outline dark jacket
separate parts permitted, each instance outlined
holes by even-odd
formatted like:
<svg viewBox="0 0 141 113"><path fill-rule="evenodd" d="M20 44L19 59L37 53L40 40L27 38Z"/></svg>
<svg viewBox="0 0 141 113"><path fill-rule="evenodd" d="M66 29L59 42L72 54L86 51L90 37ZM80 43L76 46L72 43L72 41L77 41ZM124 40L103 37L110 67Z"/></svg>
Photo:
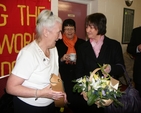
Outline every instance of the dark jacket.
<svg viewBox="0 0 141 113"><path fill-rule="evenodd" d="M124 65L123 55L122 53L122 49L120 43L117 41L109 38L105 36L104 41L99 54L98 58L97 59L91 44L89 40L83 44L79 47L77 55L76 68L76 78L78 78L82 77L86 75L89 76L92 71L97 68L99 68L98 63L101 65L106 64L110 64L111 66L111 71L110 75L114 77L114 78L118 78L121 75L123 75L123 71L124 72L121 66L117 65L118 63ZM94 104L90 106L88 106L86 101L82 101L81 99L81 105L84 113L88 112L89 113L96 113L94 112L104 113L104 109L101 107L102 108L97 108L96 104Z"/></svg>
<svg viewBox="0 0 141 113"><path fill-rule="evenodd" d="M105 36L104 41L99 54L98 58L96 58L94 51L89 40L87 42L80 46L77 56L78 59L76 63L77 67L76 68L76 77L78 78L85 75L89 76L89 73L93 71L95 69L99 67L98 64L99 63L101 65L106 64L110 64L111 66L111 70L110 75L117 79L122 75L123 75L123 69L121 67L121 66L115 64L119 64L117 63L124 65L123 55L121 46L119 42L115 40L109 38Z"/></svg>
<svg viewBox="0 0 141 113"><path fill-rule="evenodd" d="M58 42L57 40L56 46L58 51L59 57L59 71L64 84L64 86L67 96L68 101L71 103L75 103L74 101L76 100L75 97L77 98L77 96L73 92L73 87L74 83L71 81L74 80L75 76L75 69L76 65L74 64L66 64L65 62L61 62L60 59L64 56L62 55L66 54L68 47L64 44L63 40L59 40ZM75 45L76 55L78 51L78 48L81 44L85 42L85 40L78 38L77 43L76 41Z"/></svg>
<svg viewBox="0 0 141 113"><path fill-rule="evenodd" d="M134 58L133 74L133 79L135 83L140 84L141 84L141 67L140 69L141 65L141 53L137 53L137 47L140 43L141 45L141 27L136 27L138 28L133 29L131 36L130 42L127 47L127 52L131 54L132 54L132 55Z"/></svg>

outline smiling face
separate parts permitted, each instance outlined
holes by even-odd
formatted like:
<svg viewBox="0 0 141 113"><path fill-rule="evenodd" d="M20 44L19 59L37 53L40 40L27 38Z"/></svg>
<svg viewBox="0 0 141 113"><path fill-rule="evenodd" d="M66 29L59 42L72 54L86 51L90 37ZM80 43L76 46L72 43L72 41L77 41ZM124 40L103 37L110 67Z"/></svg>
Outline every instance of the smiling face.
<svg viewBox="0 0 141 113"><path fill-rule="evenodd" d="M98 32L98 28L97 30L93 25L87 25L86 28L87 37L90 39L95 39L93 38L97 37Z"/></svg>
<svg viewBox="0 0 141 113"><path fill-rule="evenodd" d="M64 29L64 34L65 34L67 38L72 39L73 38L75 34L75 30L74 26L65 26Z"/></svg>
<svg viewBox="0 0 141 113"><path fill-rule="evenodd" d="M94 13L92 14L88 16L87 15L86 22L86 32L88 36L88 38L92 38L95 39L100 36L103 35L107 34L106 33L106 26L107 20L105 15L101 13Z"/></svg>

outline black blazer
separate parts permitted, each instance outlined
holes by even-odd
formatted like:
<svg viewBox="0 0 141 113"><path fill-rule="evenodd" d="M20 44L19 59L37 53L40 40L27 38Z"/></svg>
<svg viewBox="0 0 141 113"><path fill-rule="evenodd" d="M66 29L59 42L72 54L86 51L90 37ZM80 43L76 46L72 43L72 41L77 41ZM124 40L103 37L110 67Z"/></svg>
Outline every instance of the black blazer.
<svg viewBox="0 0 141 113"><path fill-rule="evenodd" d="M141 84L141 53L137 53L137 47L140 43L141 45L141 27L136 27L138 28L134 28L132 32L130 42L127 47L127 52L131 54L132 54L135 59L134 59L133 74L133 79L135 83Z"/></svg>
<svg viewBox="0 0 141 113"><path fill-rule="evenodd" d="M124 65L123 55L121 46L119 42L115 40L109 38L105 36L103 44L101 48L101 50L99 54L99 56L97 59L96 57L90 42L89 40L83 44L82 44L78 50L77 56L76 67L76 78L79 78L85 75L89 76L89 73L93 71L95 69L99 67L98 64L99 63L101 65L106 64L110 64L111 66L111 70L110 75L117 79L118 79L119 76L123 75L123 70L119 65L115 65L119 63L123 65Z"/></svg>
<svg viewBox="0 0 141 113"><path fill-rule="evenodd" d="M75 79L75 69L76 65L74 64L66 64L65 62L61 62L60 60L63 56L67 52L68 48L64 43L63 40L59 40L58 42L57 40L56 46L58 51L59 59L59 71L64 84L65 91L67 95L68 102L72 104L77 106L78 105L82 102L81 101L85 100L79 96L81 94L73 93L73 87L74 83L71 81ZM78 51L78 47L83 43L85 43L85 40L81 39L78 38L77 42L75 43L75 47L76 53L76 55Z"/></svg>

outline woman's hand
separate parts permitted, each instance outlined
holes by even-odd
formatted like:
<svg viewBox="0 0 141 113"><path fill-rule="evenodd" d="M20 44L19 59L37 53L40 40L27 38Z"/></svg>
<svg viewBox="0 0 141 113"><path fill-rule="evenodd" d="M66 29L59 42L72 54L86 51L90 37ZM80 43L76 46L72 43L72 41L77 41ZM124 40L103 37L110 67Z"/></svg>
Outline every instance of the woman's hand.
<svg viewBox="0 0 141 113"><path fill-rule="evenodd" d="M81 94L82 96L83 94L83 98L87 101L88 100L87 95L87 93L83 91Z"/></svg>
<svg viewBox="0 0 141 113"><path fill-rule="evenodd" d="M141 44L139 44L138 47L137 47L139 52L141 52Z"/></svg>
<svg viewBox="0 0 141 113"><path fill-rule="evenodd" d="M106 65L104 69L104 70L106 73L110 73L111 69L111 68L110 64L103 64Z"/></svg>
<svg viewBox="0 0 141 113"><path fill-rule="evenodd" d="M62 62L65 61L70 61L70 59L69 54L64 54L62 58L60 59Z"/></svg>
<svg viewBox="0 0 141 113"><path fill-rule="evenodd" d="M66 94L63 92L56 91L52 90L51 85L48 85L48 86L41 90L38 90L37 95L38 98L42 97L40 98L44 97L42 98L49 98L55 100L59 100L59 98L65 97L66 99ZM65 99L65 101L66 101L66 100Z"/></svg>
<svg viewBox="0 0 141 113"><path fill-rule="evenodd" d="M111 69L111 65L109 64L104 64L103 66L104 70L105 71L103 72L110 73ZM103 73L104 77L107 77L108 75Z"/></svg>
<svg viewBox="0 0 141 113"><path fill-rule="evenodd" d="M64 93L64 103L66 103L67 105L68 102L66 93Z"/></svg>
<svg viewBox="0 0 141 113"><path fill-rule="evenodd" d="M66 61L67 64L76 64L76 62L70 60L70 55L68 54L64 54L62 58L59 60L62 62Z"/></svg>

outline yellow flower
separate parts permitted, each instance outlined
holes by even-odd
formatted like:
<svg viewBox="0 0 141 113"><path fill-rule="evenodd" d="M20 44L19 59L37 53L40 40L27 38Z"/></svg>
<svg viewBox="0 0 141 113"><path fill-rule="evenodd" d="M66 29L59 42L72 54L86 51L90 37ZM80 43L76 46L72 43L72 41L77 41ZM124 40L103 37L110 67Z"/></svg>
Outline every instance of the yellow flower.
<svg viewBox="0 0 141 113"><path fill-rule="evenodd" d="M106 82L107 85L110 85L110 81L108 79Z"/></svg>
<svg viewBox="0 0 141 113"><path fill-rule="evenodd" d="M86 83L86 78L85 76L82 80L83 83Z"/></svg>
<svg viewBox="0 0 141 113"><path fill-rule="evenodd" d="M98 80L99 79L99 75L98 74L94 74L94 76L93 76L95 80Z"/></svg>
<svg viewBox="0 0 141 113"><path fill-rule="evenodd" d="M103 88L104 88L108 85L106 83L102 83L101 86Z"/></svg>

